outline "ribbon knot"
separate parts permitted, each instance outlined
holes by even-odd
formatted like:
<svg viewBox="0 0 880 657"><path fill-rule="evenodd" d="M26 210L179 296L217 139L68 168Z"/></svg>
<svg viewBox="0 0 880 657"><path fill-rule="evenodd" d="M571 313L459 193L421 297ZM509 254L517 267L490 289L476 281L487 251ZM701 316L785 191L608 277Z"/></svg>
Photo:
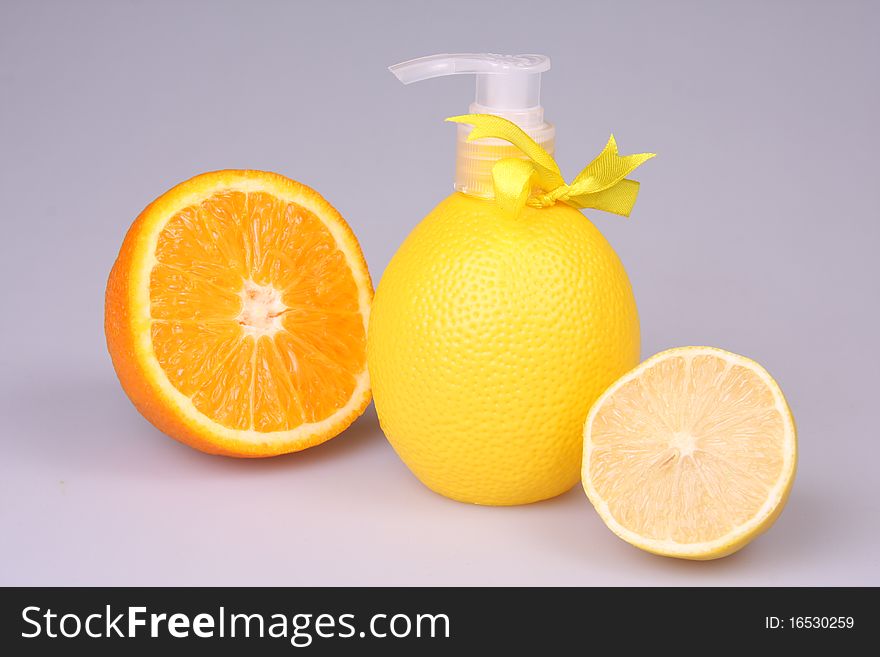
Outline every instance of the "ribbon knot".
<svg viewBox="0 0 880 657"><path fill-rule="evenodd" d="M446 118L450 122L470 124L474 126L468 137L468 142L482 138L495 138L507 141L521 150L529 159L505 158L495 162L492 171L495 199L504 212L511 216L517 216L525 205L538 208L549 207L561 202L578 209L596 209L628 217L635 203L639 188L639 182L625 178L633 170L656 155L651 152L620 157L613 134L601 153L581 171L570 184L566 183L557 164L551 155L515 124L499 116L483 114L469 114Z"/></svg>

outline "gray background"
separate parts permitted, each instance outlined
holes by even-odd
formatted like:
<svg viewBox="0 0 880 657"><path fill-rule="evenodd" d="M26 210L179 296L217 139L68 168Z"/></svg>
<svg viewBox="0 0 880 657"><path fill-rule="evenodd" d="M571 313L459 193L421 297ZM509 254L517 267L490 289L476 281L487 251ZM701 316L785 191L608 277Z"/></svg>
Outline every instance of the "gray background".
<svg viewBox="0 0 880 657"><path fill-rule="evenodd" d="M0 371L0 584L826 584L880 584L877 403L878 239L878 2L729 2L385 2L3 2L0 6L0 157L2 309ZM599 151L612 130L624 153L651 150L660 155L638 171L643 191L632 220L593 212L591 217L616 248L629 271L641 312L644 357L677 344L709 344L755 357L775 375L788 396L800 428L801 466L789 505L773 529L742 552L715 563L691 563L650 556L626 545L605 528L579 487L552 501L516 508L480 508L445 500L419 485L383 438L372 409L342 437L304 453L257 462L206 456L164 437L134 411L115 379L104 345L102 318L105 280L127 227L144 205L172 185L202 171L228 167L276 170L317 188L341 210L362 242L375 282L409 230L451 189L455 130L441 119L468 110L474 80L450 77L404 88L384 69L393 62L442 51L536 52L551 55L554 67L544 78L544 106L558 129L558 160L570 177Z"/></svg>

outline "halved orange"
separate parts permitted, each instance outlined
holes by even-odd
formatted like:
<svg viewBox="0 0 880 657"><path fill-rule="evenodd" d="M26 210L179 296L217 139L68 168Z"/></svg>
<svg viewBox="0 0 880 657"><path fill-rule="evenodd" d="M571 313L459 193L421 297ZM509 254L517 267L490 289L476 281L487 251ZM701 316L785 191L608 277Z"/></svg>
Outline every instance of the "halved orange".
<svg viewBox="0 0 880 657"><path fill-rule="evenodd" d="M770 526L779 515L789 495L795 475L797 450L795 422L780 388L767 371L757 363L740 355L709 347L683 347L660 352L620 378L592 406L585 425L583 483L588 496L607 526L625 541L655 554L698 560L718 558L737 551Z"/></svg>
<svg viewBox="0 0 880 657"><path fill-rule="evenodd" d="M339 213L313 189L277 174L259 171L227 170L199 175L169 190L149 205L129 229L108 280L105 307L105 329L109 351L121 385L139 411L162 432L203 451L234 456L263 457L301 450L333 438L361 414L371 399L365 352L365 336L373 290L365 260L354 234Z"/></svg>

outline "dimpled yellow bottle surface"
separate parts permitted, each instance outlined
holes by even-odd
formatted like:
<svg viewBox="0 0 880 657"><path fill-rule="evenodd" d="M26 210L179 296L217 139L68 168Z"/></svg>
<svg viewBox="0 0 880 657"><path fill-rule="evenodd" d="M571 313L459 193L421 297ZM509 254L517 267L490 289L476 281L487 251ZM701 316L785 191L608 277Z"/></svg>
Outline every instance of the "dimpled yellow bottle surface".
<svg viewBox="0 0 880 657"><path fill-rule="evenodd" d="M599 231L576 208L591 207L629 215L639 184L624 177L653 154L619 157L613 136L601 154L567 186L551 156L516 125L498 116L472 114L448 119L475 126L467 139L496 138L515 144L528 159L504 158L493 166L494 199L488 200L455 193L442 202L415 228L392 259L376 291L368 332L367 359L379 421L391 444L416 476L433 491L460 501L491 505L525 504L562 494L580 480L583 424L591 404L608 385L638 362L640 337L635 299L622 263Z"/></svg>
<svg viewBox="0 0 880 657"><path fill-rule="evenodd" d="M580 478L583 423L592 402L614 380L637 364L639 357L639 326L634 296L624 268L608 242L583 214L563 203L543 210L527 207L514 219L503 214L495 203L455 193L435 208L406 240L388 266L377 289L369 326L368 361L375 402L382 428L404 462L430 489L457 500L492 505L522 504L553 497L570 489Z"/></svg>

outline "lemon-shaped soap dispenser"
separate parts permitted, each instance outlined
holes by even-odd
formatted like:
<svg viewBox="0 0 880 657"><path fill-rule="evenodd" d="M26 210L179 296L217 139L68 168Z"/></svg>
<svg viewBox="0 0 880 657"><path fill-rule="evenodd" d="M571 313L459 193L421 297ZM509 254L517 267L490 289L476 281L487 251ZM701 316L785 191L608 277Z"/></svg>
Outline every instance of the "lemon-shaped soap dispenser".
<svg viewBox="0 0 880 657"><path fill-rule="evenodd" d="M368 330L368 364L377 414L387 438L407 466L431 490L460 501L491 505L530 503L561 494L579 482L584 424L589 408L604 389L639 361L639 324L633 293L623 265L607 241L577 208L592 207L628 215L639 185L624 176L651 155L619 157L612 138L601 155L568 186L552 158L556 131L545 119L540 100L541 76L551 65L544 55L443 54L392 65L391 70L404 83L453 74L475 74L477 95L468 115L451 118L458 123L454 193L437 205L412 231L389 263L377 287Z"/></svg>

